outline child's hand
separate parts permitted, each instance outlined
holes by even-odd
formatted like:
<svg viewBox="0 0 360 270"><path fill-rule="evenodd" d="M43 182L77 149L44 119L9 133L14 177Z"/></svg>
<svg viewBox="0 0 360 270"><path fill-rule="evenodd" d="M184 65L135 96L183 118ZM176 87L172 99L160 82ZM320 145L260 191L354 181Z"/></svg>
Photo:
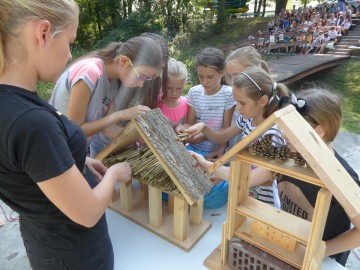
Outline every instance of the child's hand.
<svg viewBox="0 0 360 270"><path fill-rule="evenodd" d="M186 128L182 125L180 124L176 126L175 129L176 134L178 134L183 133Z"/></svg>
<svg viewBox="0 0 360 270"><path fill-rule="evenodd" d="M209 160L214 161L219 158L224 154L226 147L226 145L221 145L223 146L219 146L215 151L209 153L204 157Z"/></svg>
<svg viewBox="0 0 360 270"><path fill-rule="evenodd" d="M189 139L186 142L193 144L197 144L202 142L205 141L206 141L206 137L201 133L199 134L198 134L194 136L190 137L189 135Z"/></svg>
<svg viewBox="0 0 360 270"><path fill-rule="evenodd" d="M205 123L200 123L202 122L195 124L191 126L183 131L184 132L189 134L189 137L190 139L195 137L197 135L202 132L202 131L206 125Z"/></svg>
<svg viewBox="0 0 360 270"><path fill-rule="evenodd" d="M152 109L149 108L149 107L141 105L138 105L116 112L118 117L118 121L121 121L132 120L133 117L138 115L140 114L144 114Z"/></svg>
<svg viewBox="0 0 360 270"><path fill-rule="evenodd" d="M201 167L204 171L208 171L208 169L213 163L207 160L201 155L197 153L192 151L188 151L190 154L196 161Z"/></svg>

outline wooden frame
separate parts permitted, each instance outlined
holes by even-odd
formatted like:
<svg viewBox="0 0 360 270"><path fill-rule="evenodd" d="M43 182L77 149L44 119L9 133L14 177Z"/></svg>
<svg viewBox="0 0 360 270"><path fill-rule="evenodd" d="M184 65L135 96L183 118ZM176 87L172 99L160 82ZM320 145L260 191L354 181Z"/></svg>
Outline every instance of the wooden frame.
<svg viewBox="0 0 360 270"><path fill-rule="evenodd" d="M120 188L113 197L113 201L109 207L113 210L186 251L190 250L211 226L211 222L202 219L203 211L203 195L210 190L212 186L211 182L187 151L184 145L178 138L168 120L157 108L144 115L135 117L117 138L96 157L100 161L110 155L128 147L140 139L144 141L181 193L180 195L168 194L168 204L162 200L162 194L164 190L143 183L139 184L136 180L126 184L121 183Z"/></svg>
<svg viewBox="0 0 360 270"><path fill-rule="evenodd" d="M229 199L228 204L227 219L223 226L221 246L213 251L204 263L212 269L227 269L228 247L230 239L235 236L249 243L299 269L314 270L320 270L325 251L325 244L322 240L322 236L332 195L339 201L355 224L359 227L360 209L360 203L358 199L360 195L360 190L351 177L312 128L297 112L293 106L288 106L272 115L244 139L237 144L218 160L214 164L209 170L212 171L232 158L230 169ZM320 187L315 206L313 217L311 222L302 219L258 201L248 196L249 185L248 180L252 164L258 166L311 183ZM265 160L260 157L252 156L248 153L247 146L276 123L310 166L306 167L298 167L292 161L282 164Z"/></svg>

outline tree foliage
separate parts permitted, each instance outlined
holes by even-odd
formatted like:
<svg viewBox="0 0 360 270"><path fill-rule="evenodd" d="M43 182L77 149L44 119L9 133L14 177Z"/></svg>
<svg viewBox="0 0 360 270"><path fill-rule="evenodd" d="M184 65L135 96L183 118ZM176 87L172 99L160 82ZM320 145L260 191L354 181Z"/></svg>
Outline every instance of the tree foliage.
<svg viewBox="0 0 360 270"><path fill-rule="evenodd" d="M169 36L173 36L180 31L186 31L189 25L189 21L195 21L204 16L204 7L210 0L196 0L194 1L186 0L92 0L76 0L80 8L80 23L77 42L81 48L90 49L95 45L99 46L109 41L116 40L123 40L140 34L146 31L156 32L165 34Z"/></svg>

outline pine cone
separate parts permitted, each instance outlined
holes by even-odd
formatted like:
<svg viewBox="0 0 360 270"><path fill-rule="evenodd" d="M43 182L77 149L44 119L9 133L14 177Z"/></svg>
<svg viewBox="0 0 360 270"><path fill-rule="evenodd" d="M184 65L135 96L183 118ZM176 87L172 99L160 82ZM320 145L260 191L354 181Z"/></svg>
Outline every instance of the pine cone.
<svg viewBox="0 0 360 270"><path fill-rule="evenodd" d="M292 158L293 159L295 164L298 166L303 167L307 165L305 164L307 164L305 160L301 155L300 153L293 153Z"/></svg>
<svg viewBox="0 0 360 270"><path fill-rule="evenodd" d="M275 159L277 162L282 164L286 162L290 157L290 149L285 146L279 146L281 147L277 147L275 151Z"/></svg>

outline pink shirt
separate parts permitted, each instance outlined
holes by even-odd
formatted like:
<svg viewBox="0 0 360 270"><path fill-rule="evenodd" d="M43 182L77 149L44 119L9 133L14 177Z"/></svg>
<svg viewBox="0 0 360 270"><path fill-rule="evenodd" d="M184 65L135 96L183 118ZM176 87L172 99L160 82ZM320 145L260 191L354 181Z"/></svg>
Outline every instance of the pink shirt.
<svg viewBox="0 0 360 270"><path fill-rule="evenodd" d="M182 124L186 123L187 118L188 108L187 99L181 95L180 99L180 103L177 107L173 108L170 108L167 106L162 102L160 104L160 109L165 116L170 119L174 126L174 129L178 124Z"/></svg>

